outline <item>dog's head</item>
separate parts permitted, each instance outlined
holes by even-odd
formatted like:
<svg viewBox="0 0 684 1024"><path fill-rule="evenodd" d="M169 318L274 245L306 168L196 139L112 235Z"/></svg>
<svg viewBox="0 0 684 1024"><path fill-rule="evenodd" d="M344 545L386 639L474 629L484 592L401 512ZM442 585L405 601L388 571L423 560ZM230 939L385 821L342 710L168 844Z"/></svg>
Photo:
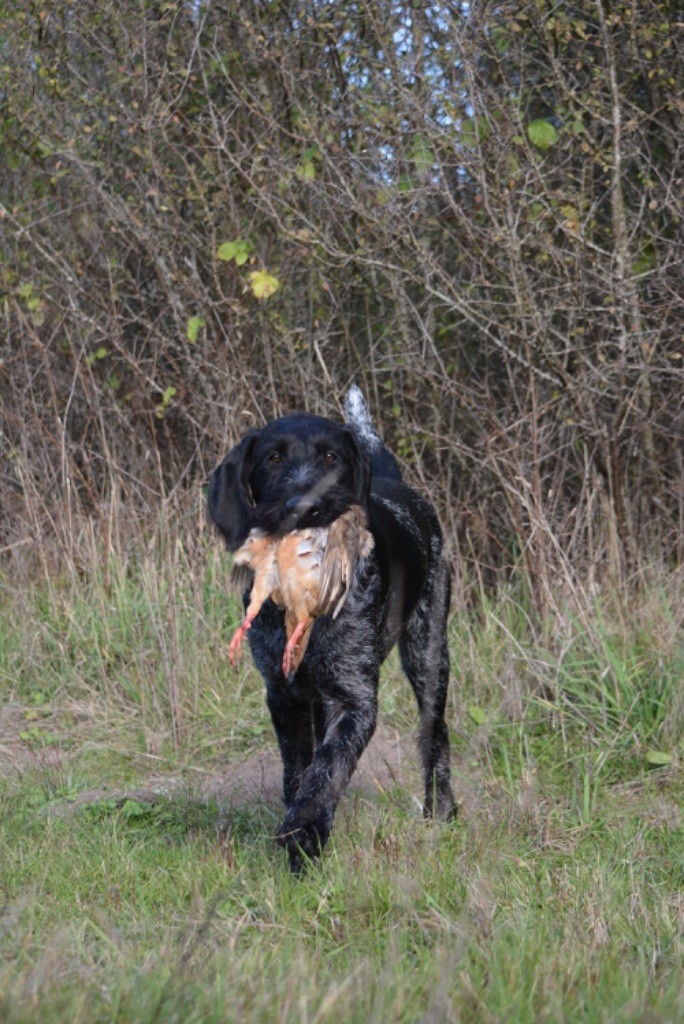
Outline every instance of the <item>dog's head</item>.
<svg viewBox="0 0 684 1024"><path fill-rule="evenodd" d="M268 533L280 535L308 526L326 526L354 504L366 506L370 479L370 461L350 428L320 417L301 414L284 417L248 434L227 456L213 473L208 496L208 516L223 534L228 550L235 550L243 543L250 529L260 527Z"/></svg>

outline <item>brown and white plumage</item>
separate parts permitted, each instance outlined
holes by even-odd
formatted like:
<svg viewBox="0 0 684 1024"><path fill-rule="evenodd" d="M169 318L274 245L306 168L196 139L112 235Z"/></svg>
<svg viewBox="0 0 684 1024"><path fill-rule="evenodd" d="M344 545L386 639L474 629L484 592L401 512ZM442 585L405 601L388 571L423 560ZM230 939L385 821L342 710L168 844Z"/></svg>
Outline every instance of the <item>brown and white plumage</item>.
<svg viewBox="0 0 684 1024"><path fill-rule="evenodd" d="M229 650L229 657L234 667L241 652L242 641L265 600L273 593L278 584L278 569L276 555L276 539L255 528L249 534L245 542L235 554L231 576L233 583L240 589L248 584L250 577L254 577L249 605L246 610L244 619L232 638Z"/></svg>
<svg viewBox="0 0 684 1024"><path fill-rule="evenodd" d="M354 505L329 526L304 528L277 538L254 529L241 548L236 552L234 565L239 573L245 569L251 570L254 578L249 604L243 622L233 637L230 647L230 655L233 665L240 653L242 640L265 600L270 597L278 606L284 608L287 642L283 658L283 672L288 677L301 663L315 619L329 613L335 619L345 603L358 562L369 555L373 547L373 537L367 529L365 513L360 506Z"/></svg>

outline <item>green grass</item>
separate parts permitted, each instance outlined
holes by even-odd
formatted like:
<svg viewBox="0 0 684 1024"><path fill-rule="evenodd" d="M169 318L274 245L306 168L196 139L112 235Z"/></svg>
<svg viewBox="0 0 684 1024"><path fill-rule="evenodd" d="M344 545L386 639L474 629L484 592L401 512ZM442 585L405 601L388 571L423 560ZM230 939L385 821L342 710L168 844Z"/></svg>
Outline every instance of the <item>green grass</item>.
<svg viewBox="0 0 684 1024"><path fill-rule="evenodd" d="M238 615L221 557L210 551L192 560L177 545L161 559L114 560L20 589L0 580L0 1020L11 1022L297 1022L673 1022L684 1019L684 863L682 749L684 655L682 586L670 578L628 602L612 595L574 606L543 625L531 623L521 592L503 594L476 617L455 612L451 637L455 679L448 712L461 817L451 826L425 824L416 814L409 789L400 786L373 799L356 796L343 802L324 860L301 879L292 878L273 839L279 810L265 803L229 810L203 795L202 779L256 752L275 748L260 683L247 659L237 675L228 667L227 646ZM392 657L382 678L383 718L404 734L416 726L411 694ZM153 802L120 794L152 776L175 779L173 792Z"/></svg>

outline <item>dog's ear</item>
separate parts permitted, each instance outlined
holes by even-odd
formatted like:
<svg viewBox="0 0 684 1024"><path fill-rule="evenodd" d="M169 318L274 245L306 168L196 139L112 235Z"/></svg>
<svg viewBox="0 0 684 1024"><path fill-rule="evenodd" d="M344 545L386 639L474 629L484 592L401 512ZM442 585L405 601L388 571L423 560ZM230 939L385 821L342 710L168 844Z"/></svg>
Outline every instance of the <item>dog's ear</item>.
<svg viewBox="0 0 684 1024"><path fill-rule="evenodd" d="M352 428L345 428L350 446L353 454L354 489L358 502L363 508L367 508L370 487L371 469L370 459L366 450L359 442Z"/></svg>
<svg viewBox="0 0 684 1024"><path fill-rule="evenodd" d="M229 551L236 550L245 540L252 525L252 513L253 503L249 489L249 480L255 443L260 433L258 429L247 434L239 444L231 450L212 475L207 496L207 512L209 520L217 526L223 536Z"/></svg>

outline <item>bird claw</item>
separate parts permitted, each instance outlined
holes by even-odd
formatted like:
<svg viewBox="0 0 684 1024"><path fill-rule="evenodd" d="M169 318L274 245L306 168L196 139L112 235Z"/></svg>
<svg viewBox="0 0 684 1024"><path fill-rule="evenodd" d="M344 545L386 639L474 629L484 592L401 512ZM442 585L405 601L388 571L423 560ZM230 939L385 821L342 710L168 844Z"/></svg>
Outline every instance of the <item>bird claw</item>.
<svg viewBox="0 0 684 1024"><path fill-rule="evenodd" d="M290 682L299 664L295 662L296 653L299 641L306 628L306 620L298 623L287 643L283 654L282 669L287 682Z"/></svg>
<svg viewBox="0 0 684 1024"><path fill-rule="evenodd" d="M240 658L242 650L242 642L246 633L251 627L253 619L246 616L242 623L233 635L229 649L229 659L233 668L236 668L238 659Z"/></svg>
<svg viewBox="0 0 684 1024"><path fill-rule="evenodd" d="M287 682L290 682L295 670L294 660L295 648L288 643L283 654L282 670Z"/></svg>

